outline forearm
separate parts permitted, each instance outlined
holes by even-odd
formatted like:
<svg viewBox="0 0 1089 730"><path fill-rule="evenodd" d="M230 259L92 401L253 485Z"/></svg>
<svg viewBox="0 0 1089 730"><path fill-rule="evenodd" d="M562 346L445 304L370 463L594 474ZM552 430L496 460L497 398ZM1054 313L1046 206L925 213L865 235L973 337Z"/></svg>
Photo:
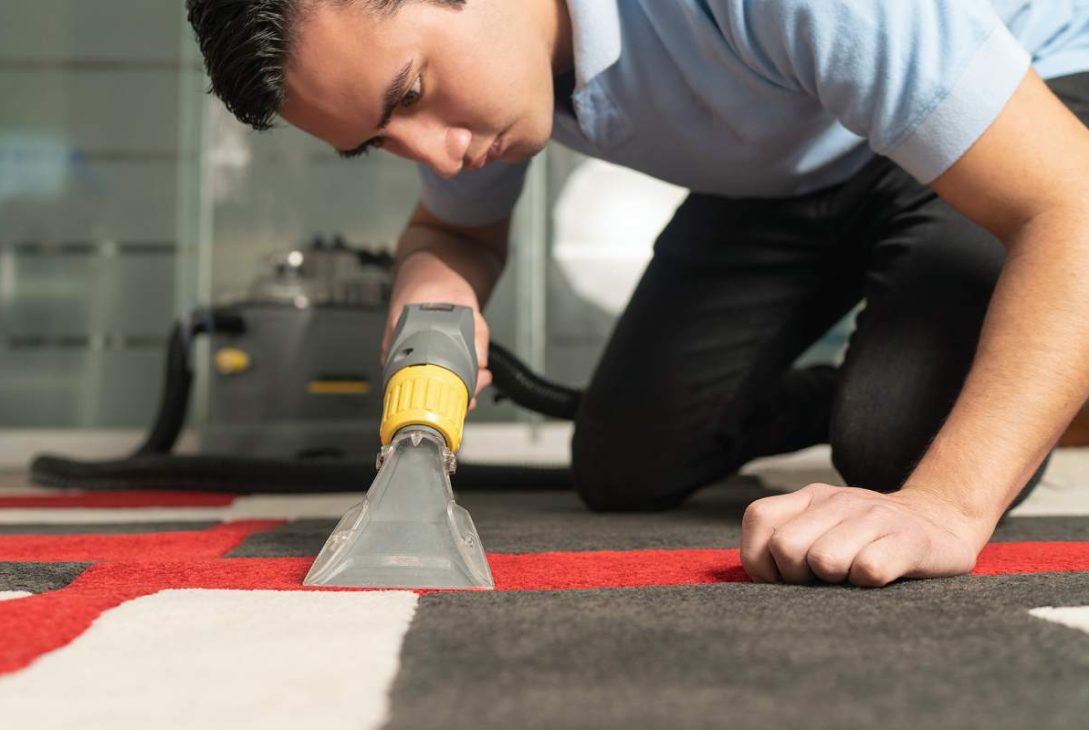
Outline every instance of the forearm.
<svg viewBox="0 0 1089 730"><path fill-rule="evenodd" d="M979 527L979 548L990 536L999 518L1040 464L1089 395L1089 212L1057 210L1038 216L1009 238L1009 253L985 319L975 360L956 404L925 455L905 483L904 489L928 491L951 501Z"/></svg>
<svg viewBox="0 0 1089 730"><path fill-rule="evenodd" d="M505 256L475 241L463 238L434 227L419 225L410 225L400 239L395 255L392 299L395 305L438 298L482 309L487 302L503 269ZM392 311L400 311L399 305Z"/></svg>

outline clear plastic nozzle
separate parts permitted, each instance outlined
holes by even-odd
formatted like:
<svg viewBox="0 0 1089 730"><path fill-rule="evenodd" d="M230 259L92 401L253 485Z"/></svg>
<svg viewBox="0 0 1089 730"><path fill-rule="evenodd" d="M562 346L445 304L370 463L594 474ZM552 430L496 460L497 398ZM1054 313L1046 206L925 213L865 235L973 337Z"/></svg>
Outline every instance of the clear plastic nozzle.
<svg viewBox="0 0 1089 730"><path fill-rule="evenodd" d="M430 428L413 426L402 429L379 454L379 473L363 501L348 511L338 523L304 580L304 585L420 589L491 589L495 586L481 542L469 513L455 503L449 476L457 463L442 437Z"/></svg>

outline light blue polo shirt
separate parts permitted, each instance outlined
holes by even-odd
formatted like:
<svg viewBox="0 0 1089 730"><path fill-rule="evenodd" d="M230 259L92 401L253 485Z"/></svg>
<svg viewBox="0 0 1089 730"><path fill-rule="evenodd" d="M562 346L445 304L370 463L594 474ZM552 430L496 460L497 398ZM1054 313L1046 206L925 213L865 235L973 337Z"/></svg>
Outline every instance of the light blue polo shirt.
<svg viewBox="0 0 1089 730"><path fill-rule="evenodd" d="M1089 70L1089 0L566 0L573 24L576 87L572 97L574 116L557 106L552 138L576 150L696 191L724 196L773 198L799 195L843 182L876 155L887 156L925 184L949 168L981 135L997 116L1032 63L1044 79ZM521 191L527 165L500 162L444 180L423 166L421 202L440 218L463 226L490 223L509 215Z"/></svg>

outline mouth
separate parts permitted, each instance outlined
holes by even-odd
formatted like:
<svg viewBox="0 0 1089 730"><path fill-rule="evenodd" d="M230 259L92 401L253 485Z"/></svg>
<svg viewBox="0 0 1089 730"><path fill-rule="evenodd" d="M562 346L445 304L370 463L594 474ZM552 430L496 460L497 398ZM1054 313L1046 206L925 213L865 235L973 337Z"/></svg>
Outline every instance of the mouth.
<svg viewBox="0 0 1089 730"><path fill-rule="evenodd" d="M503 152L503 133L500 133L493 141L489 148L469 166L472 169L480 169L494 160L499 158Z"/></svg>

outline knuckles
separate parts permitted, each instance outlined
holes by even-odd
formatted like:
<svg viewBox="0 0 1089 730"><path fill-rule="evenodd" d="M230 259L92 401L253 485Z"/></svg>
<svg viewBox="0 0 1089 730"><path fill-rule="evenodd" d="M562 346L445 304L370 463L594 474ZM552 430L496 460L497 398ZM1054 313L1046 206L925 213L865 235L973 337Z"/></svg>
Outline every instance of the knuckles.
<svg viewBox="0 0 1089 730"><path fill-rule="evenodd" d="M760 524L767 521L770 516L769 511L771 507L768 503L768 499L774 499L774 497L769 498L763 498L749 503L744 512L742 518L742 522L743 528Z"/></svg>
<svg viewBox="0 0 1089 730"><path fill-rule="evenodd" d="M777 532L768 540L768 550L777 558L793 558L804 554L808 546L801 541L784 532Z"/></svg>
<svg viewBox="0 0 1089 730"><path fill-rule="evenodd" d="M859 496L852 492L843 489L839 489L826 498L829 503L845 507L855 505L859 503Z"/></svg>
<svg viewBox="0 0 1089 730"><path fill-rule="evenodd" d="M743 534L750 532L763 522L762 512L752 502L745 510L742 516L741 525Z"/></svg>
<svg viewBox="0 0 1089 730"><path fill-rule="evenodd" d="M890 572L875 560L863 557L855 562L850 571L850 580L853 584L863 587L882 587L896 578Z"/></svg>
<svg viewBox="0 0 1089 730"><path fill-rule="evenodd" d="M868 507L865 511L863 516L868 520L877 521L890 521L897 517L897 512L892 508L883 504L875 504Z"/></svg>
<svg viewBox="0 0 1089 730"><path fill-rule="evenodd" d="M835 554L824 552L811 552L807 557L807 563L814 574L823 581L834 583L841 582L847 578L851 565L851 561Z"/></svg>

